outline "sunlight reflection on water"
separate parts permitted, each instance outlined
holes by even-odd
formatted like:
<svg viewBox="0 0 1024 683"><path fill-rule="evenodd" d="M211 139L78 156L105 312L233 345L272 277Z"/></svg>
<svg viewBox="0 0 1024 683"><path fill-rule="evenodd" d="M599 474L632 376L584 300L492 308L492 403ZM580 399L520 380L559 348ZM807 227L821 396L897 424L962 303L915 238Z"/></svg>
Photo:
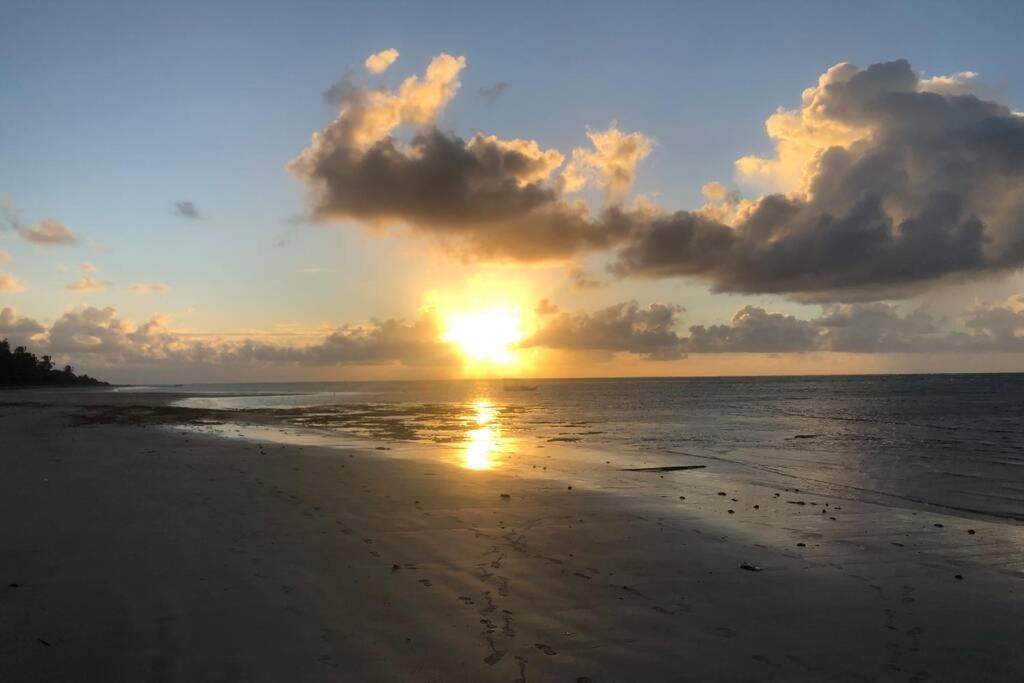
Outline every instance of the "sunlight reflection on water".
<svg viewBox="0 0 1024 683"><path fill-rule="evenodd" d="M472 405L473 412L469 421L478 427L467 431L463 462L464 467L475 470L484 470L493 467L496 463L494 456L502 447L502 439L499 425L495 423L496 413L494 405L490 400L477 400Z"/></svg>

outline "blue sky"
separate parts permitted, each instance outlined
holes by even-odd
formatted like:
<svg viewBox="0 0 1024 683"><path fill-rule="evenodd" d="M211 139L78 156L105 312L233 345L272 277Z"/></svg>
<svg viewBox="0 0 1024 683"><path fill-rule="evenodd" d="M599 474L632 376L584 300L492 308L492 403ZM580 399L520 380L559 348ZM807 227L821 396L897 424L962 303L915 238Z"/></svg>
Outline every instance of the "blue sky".
<svg viewBox="0 0 1024 683"><path fill-rule="evenodd" d="M6 3L0 24L0 195L12 200L25 224L52 217L68 225L84 242L77 248L38 248L5 235L0 246L13 257L7 268L29 285L22 293L0 292L0 303L41 320L53 320L70 305L111 305L127 318L140 321L157 311L177 316L180 325L197 330L265 329L282 324L309 326L414 314L433 276L455 281L488 266L438 258L427 241L373 236L354 226L300 224L288 220L310 212L303 188L284 168L337 113L320 98L325 89L372 53L393 46L402 57L379 81L393 87L443 52L467 57L460 93L443 112L438 125L466 137L478 130L504 138L529 138L566 152L586 144L586 127L604 128L611 122L653 138L657 145L638 170L634 194L653 194L664 207L689 209L702 205L701 185L714 179L736 189L733 161L746 154L771 155L764 121L777 107L797 108L801 91L832 65L846 60L860 66L905 57L923 77L973 70L1013 108L1022 108L1024 47L1018 37L1024 11L1020 3L879 2L875 3L755 2L648 3L24 2ZM790 313L806 309L781 295L709 295L707 283L684 279L627 282L610 289L574 293L558 268L536 272L538 289L569 307L592 307L625 299L676 302L688 308L688 321L724 322L740 304L754 303ZM64 289L82 262L95 263L114 288L75 296ZM167 282L172 290L158 298L133 296L122 287L131 282ZM185 220L173 208L180 199L195 202L203 219ZM502 82L508 86L492 103L476 94L479 88ZM1001 297L1014 292L1015 283L980 290Z"/></svg>

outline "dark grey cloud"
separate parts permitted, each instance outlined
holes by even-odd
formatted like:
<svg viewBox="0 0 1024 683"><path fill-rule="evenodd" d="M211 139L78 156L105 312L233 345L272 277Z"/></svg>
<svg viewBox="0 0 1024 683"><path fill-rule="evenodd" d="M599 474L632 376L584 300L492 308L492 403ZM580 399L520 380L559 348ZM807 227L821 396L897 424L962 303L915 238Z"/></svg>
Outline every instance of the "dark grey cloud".
<svg viewBox="0 0 1024 683"><path fill-rule="evenodd" d="M811 300L877 299L906 295L939 280L1000 274L1024 264L1024 120L999 103L983 101L972 95L944 95L920 90L918 78L906 61L897 61L855 70L820 87L813 105L816 120L848 130L865 129L872 134L848 146L833 146L820 153L807 179L807 195L767 195L752 205L730 226L692 212L679 212L637 222L630 240L619 249L612 270L621 276L695 276L708 280L715 291L788 294Z"/></svg>
<svg viewBox="0 0 1024 683"><path fill-rule="evenodd" d="M762 308L746 306L735 313L729 325L695 326L690 327L690 336L683 344L686 350L693 353L719 353L728 352L773 353L803 352L817 349L819 342L818 328L811 322L797 319L793 316L767 312Z"/></svg>
<svg viewBox="0 0 1024 683"><path fill-rule="evenodd" d="M624 352L643 355L652 360L671 360L683 357L681 346L682 341L675 331L682 308L674 305L652 304L645 308L633 301L618 304L591 313L581 312L574 313L562 312L545 322L539 330L522 342L521 346L582 351Z"/></svg>
<svg viewBox="0 0 1024 683"><path fill-rule="evenodd" d="M192 201L184 200L175 202L175 211L178 216L192 220L197 220L202 218L202 215L196 205Z"/></svg>
<svg viewBox="0 0 1024 683"><path fill-rule="evenodd" d="M612 250L611 272L620 277L692 277L706 281L715 292L777 293L810 302L867 301L907 297L938 282L999 275L1024 266L1024 120L1003 104L970 94L965 75L923 82L905 60L883 63L861 69L845 63L832 68L805 95L801 111L777 114L785 123L769 130L780 144L778 159L743 158L742 165L777 168L793 163L785 149L811 147L818 151L801 160L799 189L744 202L731 194L711 197L715 210L668 211L648 205L628 210L617 199L596 213L566 198L567 176L550 176L563 156L525 141L505 141L478 135L467 141L433 127L433 117L456 92L463 60L443 55L435 59L423 80L395 92L371 90L349 80L331 91L341 113L289 167L311 190L317 220L352 220L375 225L399 223L434 236L475 258L562 259L593 251ZM406 123L419 130L409 145L399 143L390 133ZM581 159L607 152L576 150Z"/></svg>
<svg viewBox="0 0 1024 683"><path fill-rule="evenodd" d="M581 251L608 247L616 229L627 228L626 224L596 224L584 206L563 201L554 187L531 179L544 176L560 159L478 134L468 141L430 127L416 135L408 148L401 147L392 137L384 138L365 150L353 148L340 139L337 144L324 140L316 150L292 162L293 173L314 186L315 217L321 220L354 220L377 225L400 223L447 240L457 240L463 251L484 258L513 258L527 261L566 257Z"/></svg>

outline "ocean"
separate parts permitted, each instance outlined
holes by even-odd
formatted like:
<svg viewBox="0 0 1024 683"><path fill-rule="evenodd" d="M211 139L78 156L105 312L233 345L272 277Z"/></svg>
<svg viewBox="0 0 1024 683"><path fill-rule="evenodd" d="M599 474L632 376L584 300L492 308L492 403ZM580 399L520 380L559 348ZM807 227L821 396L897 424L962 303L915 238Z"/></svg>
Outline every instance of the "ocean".
<svg viewBox="0 0 1024 683"><path fill-rule="evenodd" d="M517 391L502 381L425 381L183 385L172 390L193 395L178 402L182 406L262 412L284 420L290 431L266 430L258 437L295 439L297 434L342 445L360 444L400 453L435 448L474 470L514 465L556 473L562 460L588 463L596 470L695 464L757 482L825 492L836 496L897 507L939 509L954 513L1024 521L1024 374L721 378L530 380ZM128 390L169 390L165 387L139 387Z"/></svg>

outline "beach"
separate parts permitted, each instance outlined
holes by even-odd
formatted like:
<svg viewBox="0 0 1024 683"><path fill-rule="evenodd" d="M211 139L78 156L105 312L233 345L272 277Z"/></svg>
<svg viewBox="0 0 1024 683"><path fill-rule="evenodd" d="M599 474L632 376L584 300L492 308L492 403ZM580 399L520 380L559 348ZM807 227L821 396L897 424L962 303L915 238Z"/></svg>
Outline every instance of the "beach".
<svg viewBox="0 0 1024 683"><path fill-rule="evenodd" d="M182 407L183 393L28 390L0 393L0 498L3 595L0 613L0 677L5 681L833 681L1013 681L1024 675L1024 654L1019 645L1024 602L1024 527L1019 520L927 505L897 505L782 479L744 475L726 461L695 458L671 462L696 469L635 472L589 457L559 459L561 467L538 467L541 450L517 467L468 467L420 445L373 441L357 448L269 437L293 429L270 416ZM555 437L543 443L550 449L577 447Z"/></svg>

